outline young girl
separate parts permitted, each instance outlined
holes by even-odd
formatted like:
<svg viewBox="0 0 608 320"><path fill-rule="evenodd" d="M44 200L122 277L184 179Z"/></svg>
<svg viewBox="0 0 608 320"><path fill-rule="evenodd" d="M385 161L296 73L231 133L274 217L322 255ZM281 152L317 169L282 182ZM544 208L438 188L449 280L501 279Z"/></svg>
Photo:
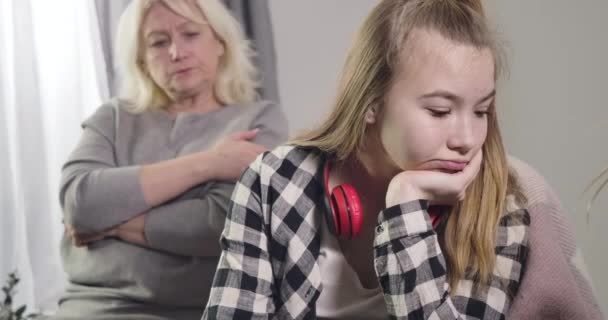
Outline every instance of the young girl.
<svg viewBox="0 0 608 320"><path fill-rule="evenodd" d="M382 0L372 11L359 31L345 66L333 112L318 128L284 146L259 156L244 173L233 194L233 202L221 239L222 253L203 319L504 319L518 290L527 260L530 216L525 207L525 198L509 168L498 126L495 103L496 79L500 70L500 56L478 1L434 0Z"/></svg>

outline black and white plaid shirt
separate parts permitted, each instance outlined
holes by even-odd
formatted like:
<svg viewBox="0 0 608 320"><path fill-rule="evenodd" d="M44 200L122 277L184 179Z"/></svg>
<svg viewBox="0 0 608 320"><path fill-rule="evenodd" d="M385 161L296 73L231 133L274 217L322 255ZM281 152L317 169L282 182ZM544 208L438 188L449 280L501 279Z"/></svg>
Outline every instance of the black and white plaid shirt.
<svg viewBox="0 0 608 320"><path fill-rule="evenodd" d="M203 319L316 319L315 305L322 289L318 260L320 248L321 223L325 223L323 202L324 192L322 167L323 154L291 146L282 146L257 158L244 173L232 196L233 203L221 239L222 253ZM507 212L500 221L496 245L496 266L489 287L476 289L473 280L465 279L460 281L457 291L451 295L446 276L446 263L427 212L427 202L422 200L405 203L385 209L379 214L374 243L374 264L390 319L504 319L513 296L517 292L527 252L529 216L526 210L516 207L513 201L507 201Z"/></svg>

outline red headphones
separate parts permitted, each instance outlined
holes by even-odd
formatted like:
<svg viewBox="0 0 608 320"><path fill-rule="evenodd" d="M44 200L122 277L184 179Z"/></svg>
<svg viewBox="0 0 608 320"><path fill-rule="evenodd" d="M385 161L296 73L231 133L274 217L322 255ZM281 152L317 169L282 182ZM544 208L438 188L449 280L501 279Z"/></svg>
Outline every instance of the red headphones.
<svg viewBox="0 0 608 320"><path fill-rule="evenodd" d="M361 230L363 220L363 216L361 202L357 191L352 185L346 184L337 185L330 193L329 188L329 181L330 161L326 159L324 169L324 184L326 196L325 198L326 214L325 215L329 231L338 237L350 239L357 237ZM427 210L432 222L432 226L435 230L439 224L447 214L447 207L441 206L430 206Z"/></svg>
<svg viewBox="0 0 608 320"><path fill-rule="evenodd" d="M325 200L327 214L325 215L330 232L339 237L350 239L355 238L361 230L362 222L363 221L361 204L359 196L356 190L352 185L346 184L342 184L334 187L330 194L329 187L329 179L330 161L326 159L324 170L324 183L326 195Z"/></svg>

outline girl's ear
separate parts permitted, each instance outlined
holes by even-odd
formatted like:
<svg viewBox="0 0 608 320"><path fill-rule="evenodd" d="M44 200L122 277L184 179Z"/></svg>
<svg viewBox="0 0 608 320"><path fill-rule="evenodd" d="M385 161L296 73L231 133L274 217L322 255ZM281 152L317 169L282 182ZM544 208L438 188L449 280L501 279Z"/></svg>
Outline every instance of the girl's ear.
<svg viewBox="0 0 608 320"><path fill-rule="evenodd" d="M378 109L376 105L373 106L372 106L366 111L365 118L365 122L368 124L372 124L376 123L378 114L377 109Z"/></svg>

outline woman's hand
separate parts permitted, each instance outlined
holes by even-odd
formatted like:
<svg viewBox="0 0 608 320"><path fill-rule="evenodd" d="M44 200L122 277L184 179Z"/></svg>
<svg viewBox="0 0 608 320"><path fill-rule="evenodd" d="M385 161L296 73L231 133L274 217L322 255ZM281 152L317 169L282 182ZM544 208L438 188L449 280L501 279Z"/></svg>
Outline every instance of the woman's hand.
<svg viewBox="0 0 608 320"><path fill-rule="evenodd" d="M132 219L116 227L97 233L79 233L71 225L65 225L66 232L71 239L73 244L77 247L82 247L94 242L113 237L118 238L126 242L142 246L147 246L147 241L145 237L145 214L140 214Z"/></svg>
<svg viewBox="0 0 608 320"><path fill-rule="evenodd" d="M119 238L124 241L134 244L142 246L147 246L148 244L145 235L145 220L146 214L141 214L115 228L115 236Z"/></svg>
<svg viewBox="0 0 608 320"><path fill-rule="evenodd" d="M241 175L248 165L260 154L268 150L266 147L250 142L257 135L258 129L253 130L238 132L231 134L221 140L210 150L213 161L212 169L213 167L212 175L214 179L219 180L235 181L239 179Z"/></svg>
<svg viewBox="0 0 608 320"><path fill-rule="evenodd" d="M65 224L65 230L66 234L70 237L73 245L77 247L81 247L86 246L91 243L105 239L105 238L114 237L116 236L116 228L108 229L108 230L96 233L79 233L70 225Z"/></svg>
<svg viewBox="0 0 608 320"><path fill-rule="evenodd" d="M267 150L264 146L249 142L257 136L257 130L249 130L230 134L223 138L213 147L207 150L182 156L176 158L142 166L140 174L140 182L146 203L150 207L158 206L180 195L193 187L211 180L236 181L248 165L261 153Z"/></svg>
<svg viewBox="0 0 608 320"><path fill-rule="evenodd" d="M399 204L414 200L424 199L429 201L433 205L451 205L464 199L467 188L476 176L480 169L482 158L482 151L480 150L466 166L463 170L455 173L448 173L436 171L424 170L407 170L396 175L389 184L386 196L386 207L390 207Z"/></svg>
<svg viewBox="0 0 608 320"><path fill-rule="evenodd" d="M81 247L85 246L91 242L98 241L105 238L107 236L103 233L95 233L91 234L79 233L70 225L65 224L65 232L71 240L73 245L77 247Z"/></svg>

